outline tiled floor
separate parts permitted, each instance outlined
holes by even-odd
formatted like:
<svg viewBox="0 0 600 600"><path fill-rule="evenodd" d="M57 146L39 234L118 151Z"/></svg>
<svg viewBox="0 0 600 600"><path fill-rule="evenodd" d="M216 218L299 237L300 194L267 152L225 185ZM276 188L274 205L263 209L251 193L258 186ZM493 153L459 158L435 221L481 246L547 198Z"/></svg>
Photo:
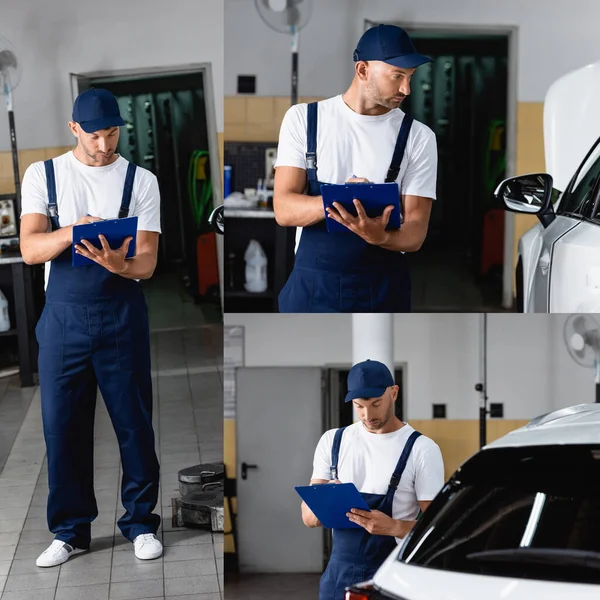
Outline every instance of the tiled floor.
<svg viewBox="0 0 600 600"><path fill-rule="evenodd" d="M19 390L14 382L0 382L0 419L4 413L13 415L13 426L1 428L0 460L4 446L11 446L0 476L0 600L99 600L167 599L223 600L223 536L199 530L173 528L171 521L171 499L179 495L177 473L182 468L203 462L222 461L222 326L217 322L218 310L213 307L199 307L188 301L172 278L158 278L146 290L151 319L155 407L154 418L157 450L161 464L161 502L156 509L164 518L159 533L165 547L164 557L155 561L141 562L134 558L132 544L122 537L115 523L123 512L119 498L120 462L116 438L103 402L98 401L96 425L95 484L99 515L92 525L93 542L90 552L73 558L58 568L38 569L34 560L54 538L47 530L45 515L47 484L44 441L42 437L39 390ZM18 430L20 415L26 411L26 416Z"/></svg>
<svg viewBox="0 0 600 600"><path fill-rule="evenodd" d="M465 262L465 258L453 251L445 252L435 248L425 248L408 256L411 275L413 312L505 312L501 305L502 297L501 273L490 275L478 281L472 270Z"/></svg>
<svg viewBox="0 0 600 600"><path fill-rule="evenodd" d="M225 594L226 600L318 600L320 575L316 574L274 574L240 575L232 576L228 574L226 579Z"/></svg>

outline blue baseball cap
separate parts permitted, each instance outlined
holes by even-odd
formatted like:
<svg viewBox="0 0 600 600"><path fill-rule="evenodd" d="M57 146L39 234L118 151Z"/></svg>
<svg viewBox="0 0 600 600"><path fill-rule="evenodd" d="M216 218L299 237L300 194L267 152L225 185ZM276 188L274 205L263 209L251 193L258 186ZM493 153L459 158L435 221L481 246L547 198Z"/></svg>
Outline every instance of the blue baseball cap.
<svg viewBox="0 0 600 600"><path fill-rule="evenodd" d="M414 68L434 60L417 52L411 39L407 32L398 26L382 24L369 29L362 35L354 52L354 61L381 61L399 68Z"/></svg>
<svg viewBox="0 0 600 600"><path fill-rule="evenodd" d="M349 402L356 399L368 399L381 397L385 392L387 388L395 385L394 379L390 371L386 365L378 361L366 360L353 366L348 375L348 392L345 398L345 402Z"/></svg>
<svg viewBox="0 0 600 600"><path fill-rule="evenodd" d="M99 88L92 88L81 93L76 99L73 106L72 120L80 125L84 132L91 133L108 128L126 125L120 114L118 103L115 97L110 91Z"/></svg>

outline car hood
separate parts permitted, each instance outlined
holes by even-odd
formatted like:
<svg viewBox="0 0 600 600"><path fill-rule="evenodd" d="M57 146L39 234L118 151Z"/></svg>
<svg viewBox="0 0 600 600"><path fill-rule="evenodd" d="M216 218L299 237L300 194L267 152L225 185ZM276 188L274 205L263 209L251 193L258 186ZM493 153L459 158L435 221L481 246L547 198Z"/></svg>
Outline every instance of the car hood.
<svg viewBox="0 0 600 600"><path fill-rule="evenodd" d="M410 565L400 562L396 558L398 551L394 551L378 571L373 580L374 585L379 589L392 595L392 597L404 600L483 600L530 600L534 598L542 598L546 600L597 600L600 596L600 585L576 584L479 575L451 572Z"/></svg>
<svg viewBox="0 0 600 600"><path fill-rule="evenodd" d="M544 104L544 134L546 170L554 179L554 188L564 191L568 183L589 150L600 135L600 113L598 106L600 99L600 62L596 62L565 75L553 83L547 93Z"/></svg>

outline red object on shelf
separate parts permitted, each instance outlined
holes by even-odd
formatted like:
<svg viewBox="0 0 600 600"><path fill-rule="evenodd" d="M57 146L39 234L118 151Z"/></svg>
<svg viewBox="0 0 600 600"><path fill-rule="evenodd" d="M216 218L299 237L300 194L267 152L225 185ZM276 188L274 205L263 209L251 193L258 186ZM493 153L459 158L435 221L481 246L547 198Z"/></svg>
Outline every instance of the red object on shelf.
<svg viewBox="0 0 600 600"><path fill-rule="evenodd" d="M197 240L198 287L199 296L206 296L209 289L215 286L219 287L219 280L216 237L216 233L210 232L199 236Z"/></svg>
<svg viewBox="0 0 600 600"><path fill-rule="evenodd" d="M494 266L502 266L504 259L504 227L505 211L502 209L492 209L485 213L483 221L483 231L481 261L481 274L484 275Z"/></svg>

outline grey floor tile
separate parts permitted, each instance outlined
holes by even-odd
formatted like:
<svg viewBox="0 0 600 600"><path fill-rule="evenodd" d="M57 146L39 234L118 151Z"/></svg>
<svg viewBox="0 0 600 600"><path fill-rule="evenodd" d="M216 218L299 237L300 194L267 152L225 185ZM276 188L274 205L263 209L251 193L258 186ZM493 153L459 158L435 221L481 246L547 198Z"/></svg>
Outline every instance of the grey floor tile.
<svg viewBox="0 0 600 600"><path fill-rule="evenodd" d="M28 485L26 486L22 486L6 487L0 488L0 508L6 508L8 507L3 505L3 499L12 499L17 498L21 500L21 503L26 498L31 496L35 486L33 485Z"/></svg>
<svg viewBox="0 0 600 600"><path fill-rule="evenodd" d="M16 545L0 546L0 561L12 560L15 555L17 546Z"/></svg>
<svg viewBox="0 0 600 600"><path fill-rule="evenodd" d="M55 600L55 587L49 588L25 591L21 590L19 591L9 591L5 590L1 597L2 600ZM80 600L97 600L90 597L82 598ZM75 599L60 598L60 600L73 600ZM97 599L101 600L105 599Z"/></svg>
<svg viewBox="0 0 600 600"><path fill-rule="evenodd" d="M0 534L4 533L8 533L19 532L23 529L24 519L18 519L0 520Z"/></svg>
<svg viewBox="0 0 600 600"><path fill-rule="evenodd" d="M23 507L24 503L29 502L24 498L28 498L32 495L29 492L29 495L21 497L17 496L10 498L0 498L0 508L6 509L11 508L18 508Z"/></svg>
<svg viewBox="0 0 600 600"><path fill-rule="evenodd" d="M109 584L102 584L100 585L96 585L61 588L57 594L55 600L109 600Z"/></svg>
<svg viewBox="0 0 600 600"><path fill-rule="evenodd" d="M164 546L184 546L204 544L213 544L212 532L199 530L188 530L183 531L171 532L164 532Z"/></svg>
<svg viewBox="0 0 600 600"><path fill-rule="evenodd" d="M201 560L214 559L214 553L212 545L208 544L201 544L203 545L165 547L164 554L164 559L165 563L175 561Z"/></svg>
<svg viewBox="0 0 600 600"><path fill-rule="evenodd" d="M23 531L19 541L19 545L34 544L45 542L47 544L51 543L54 539L55 535L46 529L45 531Z"/></svg>
<svg viewBox="0 0 600 600"><path fill-rule="evenodd" d="M16 546L18 543L20 535L20 532L13 532L11 533L4 533L0 534L0 547L9 546Z"/></svg>
<svg viewBox="0 0 600 600"><path fill-rule="evenodd" d="M46 517L28 517L24 524L23 531L48 531L48 523Z"/></svg>
<svg viewBox="0 0 600 600"><path fill-rule="evenodd" d="M203 559L205 560L182 561L165 562L164 569L164 574L165 578L175 578L201 576L212 575L216 575L217 571L214 559Z"/></svg>
<svg viewBox="0 0 600 600"><path fill-rule="evenodd" d="M222 600L221 594L217 593L210 594L202 594L184 595L166 596L166 600Z"/></svg>
<svg viewBox="0 0 600 600"><path fill-rule="evenodd" d="M6 582L5 591L37 590L47 588L56 587L56 583L59 575L58 569L52 572L34 573L19 575L9 575Z"/></svg>
<svg viewBox="0 0 600 600"><path fill-rule="evenodd" d="M132 581L140 581L156 579L163 579L163 562L159 559L145 563L136 559L137 564L130 564L123 566L113 566L111 574L111 583L122 583Z"/></svg>
<svg viewBox="0 0 600 600"><path fill-rule="evenodd" d="M61 566L61 572L72 571L82 571L88 569L95 569L106 568L110 569L112 558L112 543L108 551L99 553L94 551L74 556Z"/></svg>
<svg viewBox="0 0 600 600"><path fill-rule="evenodd" d="M45 569L37 567L34 560L30 559L14 559L10 568L10 575L21 575L33 573L46 573L49 572Z"/></svg>
<svg viewBox="0 0 600 600"><path fill-rule="evenodd" d="M149 580L140 582L118 583L111 584L110 595L110 600L137 600L141 599L145 600L153 598L164 598L164 584L162 579Z"/></svg>
<svg viewBox="0 0 600 600"><path fill-rule="evenodd" d="M4 589L7 578L7 576L1 576L0 574L0 598Z"/></svg>
<svg viewBox="0 0 600 600"><path fill-rule="evenodd" d="M206 594L219 592L219 584L216 576L200 576L196 577L187 577L171 579L165 579L165 589L167 595Z"/></svg>
<svg viewBox="0 0 600 600"><path fill-rule="evenodd" d="M13 519L26 519L28 509L26 505L25 507L9 508L0 508L0 520Z"/></svg>
<svg viewBox="0 0 600 600"><path fill-rule="evenodd" d="M110 575L111 571L110 567L98 567L94 568L88 567L80 567L79 569L61 570L58 582L58 587L72 587L84 585L91 585L108 584L111 580Z"/></svg>
<svg viewBox="0 0 600 600"><path fill-rule="evenodd" d="M0 561L0 576L7 576L11 568L11 561L9 560L2 560L4 561Z"/></svg>
<svg viewBox="0 0 600 600"><path fill-rule="evenodd" d="M42 552L48 548L49 544L48 542L37 542L39 543L27 544L18 544L14 558L19 559L36 559Z"/></svg>

